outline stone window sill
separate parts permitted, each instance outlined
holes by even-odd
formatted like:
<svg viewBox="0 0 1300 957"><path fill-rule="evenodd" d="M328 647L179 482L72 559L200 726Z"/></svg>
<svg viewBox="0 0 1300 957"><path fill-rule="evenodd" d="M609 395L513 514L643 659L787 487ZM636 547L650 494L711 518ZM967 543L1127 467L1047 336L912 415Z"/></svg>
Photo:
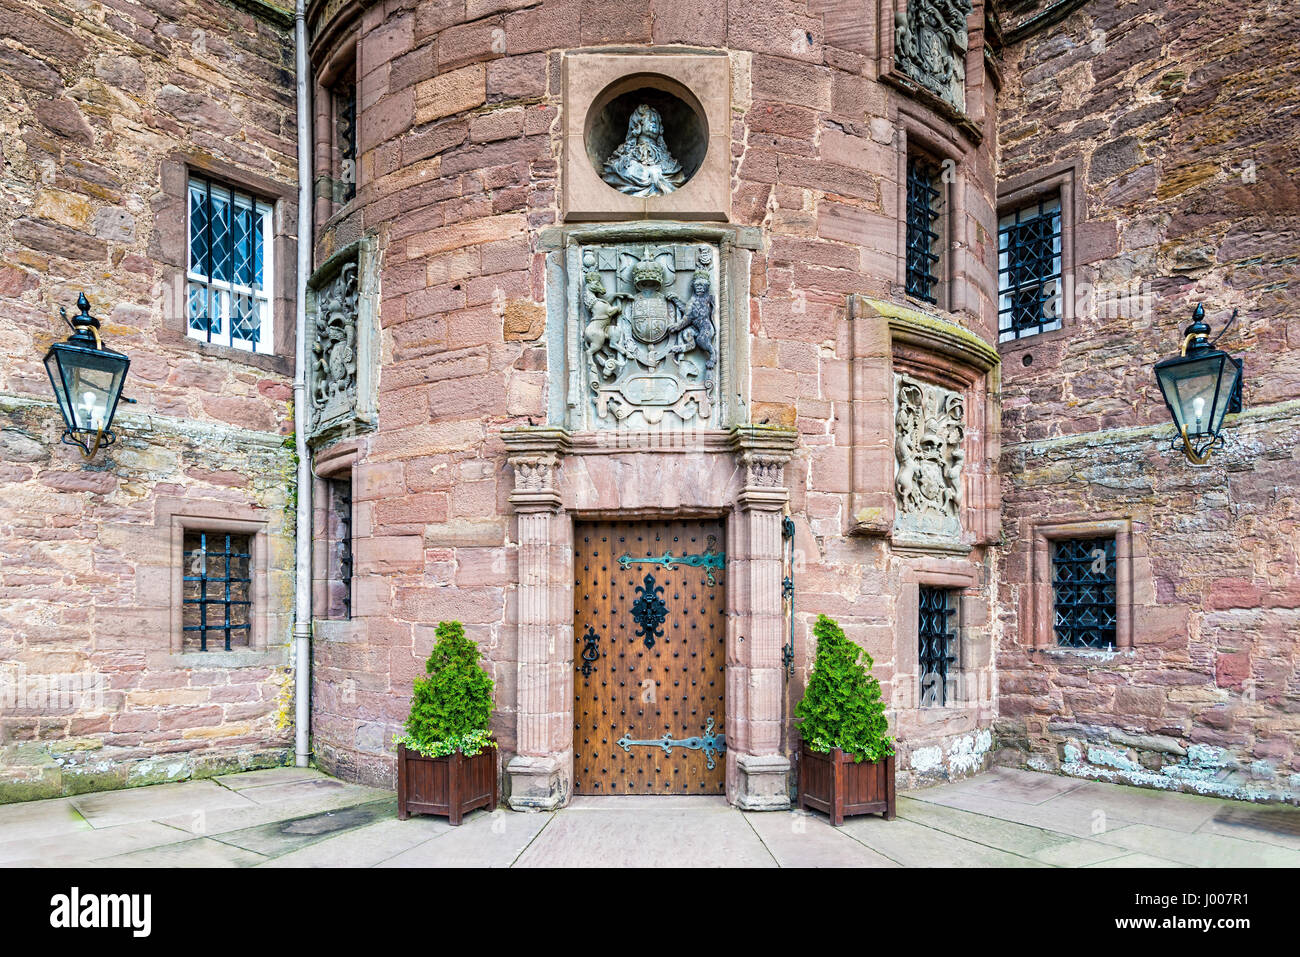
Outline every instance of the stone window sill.
<svg viewBox="0 0 1300 957"><path fill-rule="evenodd" d="M173 659L177 666L187 668L208 668L217 667L236 668L273 667L287 664L287 656L284 649L262 651L236 650L228 651L187 651L174 654Z"/></svg>
<svg viewBox="0 0 1300 957"><path fill-rule="evenodd" d="M1030 653L1043 656L1079 662L1100 663L1108 663L1116 659L1131 659L1137 656L1133 648L1119 648L1111 650L1078 648L1054 647L1030 647Z"/></svg>

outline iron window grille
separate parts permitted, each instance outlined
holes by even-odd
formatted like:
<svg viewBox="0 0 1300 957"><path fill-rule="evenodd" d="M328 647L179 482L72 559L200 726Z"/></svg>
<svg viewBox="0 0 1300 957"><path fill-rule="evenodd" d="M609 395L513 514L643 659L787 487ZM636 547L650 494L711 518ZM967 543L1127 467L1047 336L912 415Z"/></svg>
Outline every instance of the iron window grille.
<svg viewBox="0 0 1300 957"><path fill-rule="evenodd" d="M1062 268L1061 249L1062 223L1060 197L1044 200L1022 207L1000 218L998 234L999 252L999 340L1008 341L1061 327Z"/></svg>
<svg viewBox="0 0 1300 957"><path fill-rule="evenodd" d="M334 89L336 143L339 156L339 187L337 193L340 203L346 203L354 198L356 189L356 87L353 71L349 69L342 80Z"/></svg>
<svg viewBox="0 0 1300 957"><path fill-rule="evenodd" d="M250 643L251 622L251 538L245 535L196 531L184 535L183 610L183 629L187 645L196 636L201 651L209 651L209 641L213 636L227 652L234 647L248 647Z"/></svg>
<svg viewBox="0 0 1300 957"><path fill-rule="evenodd" d="M905 290L908 295L932 304L937 304L936 288L939 282L937 272L939 239L938 224L940 213L941 191L938 184L940 180L937 167L919 154L908 157L906 191L906 277Z"/></svg>
<svg viewBox="0 0 1300 957"><path fill-rule="evenodd" d="M190 176L188 210L187 332L190 337L247 351L270 353L274 350L270 299L273 273L272 205L202 177Z"/></svg>
<svg viewBox="0 0 1300 957"><path fill-rule="evenodd" d="M1054 542L1052 559L1053 575L1054 633L1057 645L1062 647L1098 649L1116 647L1116 542L1114 537L1061 539Z"/></svg>
<svg viewBox="0 0 1300 957"><path fill-rule="evenodd" d="M954 590L921 585L919 592L918 654L921 704L945 706L950 699L956 661L954 646L956 638L955 627L951 620L957 611Z"/></svg>
<svg viewBox="0 0 1300 957"><path fill-rule="evenodd" d="M330 491L329 508L331 512L331 586L336 592L330 596L328 607L330 618L351 619L352 613L353 548L352 543L352 482L346 479L332 479L328 482Z"/></svg>

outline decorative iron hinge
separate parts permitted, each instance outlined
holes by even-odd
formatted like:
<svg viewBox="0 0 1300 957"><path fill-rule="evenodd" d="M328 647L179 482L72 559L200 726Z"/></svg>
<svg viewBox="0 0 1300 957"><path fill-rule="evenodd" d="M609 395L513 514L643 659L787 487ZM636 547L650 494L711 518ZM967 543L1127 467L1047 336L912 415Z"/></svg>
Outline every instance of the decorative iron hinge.
<svg viewBox="0 0 1300 957"><path fill-rule="evenodd" d="M791 516L786 514L782 521L782 536L786 546L786 560L787 572L782 581L782 598L789 621L789 639L782 649L782 663L786 681L794 676L795 653L794 649L795 545L796 526Z"/></svg>
<svg viewBox="0 0 1300 957"><path fill-rule="evenodd" d="M701 567L705 569L707 582L711 587L717 584L712 569L725 569L726 554L716 550L716 536L708 536L706 551L700 554L688 554L680 556L674 556L671 550L667 550L661 557L634 558L627 552L617 560L625 571L634 563L644 563L658 565L667 570L674 570L678 564L693 567Z"/></svg>
<svg viewBox="0 0 1300 957"><path fill-rule="evenodd" d="M646 740L632 740L625 734L617 743L626 752L630 752L632 746L642 746L661 747L666 754L671 755L673 747L677 747L692 750L703 750L707 760L707 769L712 770L715 766L714 756L726 750L725 733L713 734L714 718L708 717L704 735L677 740L666 732L662 739Z"/></svg>

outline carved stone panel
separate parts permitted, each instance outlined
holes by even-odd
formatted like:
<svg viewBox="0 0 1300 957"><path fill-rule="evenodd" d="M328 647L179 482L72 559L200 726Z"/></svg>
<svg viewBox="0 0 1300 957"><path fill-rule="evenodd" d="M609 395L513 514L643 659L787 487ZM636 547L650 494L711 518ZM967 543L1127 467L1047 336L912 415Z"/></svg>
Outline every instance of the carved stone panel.
<svg viewBox="0 0 1300 957"><path fill-rule="evenodd" d="M961 113L966 113L965 92L965 58L968 47L967 18L972 11L972 0L907 0L906 13L896 16L894 57L897 68Z"/></svg>
<svg viewBox="0 0 1300 957"><path fill-rule="evenodd" d="M351 434L374 423L374 404L372 389L374 268L369 241L360 241L330 258L308 282L308 384L309 436L314 444Z"/></svg>
<svg viewBox="0 0 1300 957"><path fill-rule="evenodd" d="M343 265L338 274L319 291L311 352L311 425L315 428L342 415L351 415L355 409L357 390L357 318L358 308L357 263L352 261Z"/></svg>
<svg viewBox="0 0 1300 957"><path fill-rule="evenodd" d="M958 543L961 535L962 482L961 471L964 460L965 415L963 394L901 374L895 376L895 478L896 512L894 531L895 541L908 540L920 543Z"/></svg>
<svg viewBox="0 0 1300 957"><path fill-rule="evenodd" d="M650 242L631 244L586 244L576 247L578 261L570 276L570 308L575 314L568 327L576 334L577 356L569 404L580 403L576 418L589 429L638 429L715 428L721 424L719 401L725 373L720 325L719 246L706 242Z"/></svg>

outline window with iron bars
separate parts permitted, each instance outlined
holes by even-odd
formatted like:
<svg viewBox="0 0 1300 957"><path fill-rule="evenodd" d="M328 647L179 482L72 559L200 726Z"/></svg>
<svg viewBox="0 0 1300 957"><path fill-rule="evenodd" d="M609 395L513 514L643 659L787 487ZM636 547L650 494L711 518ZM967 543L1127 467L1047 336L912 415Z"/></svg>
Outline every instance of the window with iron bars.
<svg viewBox="0 0 1300 957"><path fill-rule="evenodd" d="M190 337L238 349L268 354L273 351L271 300L273 268L272 205L194 174L189 181L188 221L187 332Z"/></svg>
<svg viewBox="0 0 1300 957"><path fill-rule="evenodd" d="M247 648L250 644L252 598L251 591L251 538L247 535L196 530L184 534L183 597L182 622L186 649L203 651Z"/></svg>
<svg viewBox="0 0 1300 957"><path fill-rule="evenodd" d="M1060 197L1038 201L1002 216L999 221L999 340L1006 341L1060 328L1062 283L1061 238L1062 228Z"/></svg>
<svg viewBox="0 0 1300 957"><path fill-rule="evenodd" d="M350 479L328 479L327 484L328 491L327 514L329 552L327 564L328 588L326 615L331 619L350 619L352 615L353 550L352 545L352 484Z"/></svg>
<svg viewBox="0 0 1300 957"><path fill-rule="evenodd" d="M938 271L940 238L938 227L941 204L940 176L938 167L923 156L913 154L908 156L906 191L906 277L905 290L908 295L932 304L937 304Z"/></svg>
<svg viewBox="0 0 1300 957"><path fill-rule="evenodd" d="M919 590L918 655L918 668L920 679L920 702L922 706L946 706L953 695L957 657L955 652L956 632L953 620L957 610L955 590L921 585Z"/></svg>
<svg viewBox="0 0 1300 957"><path fill-rule="evenodd" d="M1101 649L1114 647L1116 643L1116 543L1114 537L1065 539L1053 541L1052 570L1055 641L1060 647Z"/></svg>
<svg viewBox="0 0 1300 957"><path fill-rule="evenodd" d="M338 203L348 203L356 194L356 89L354 69L349 68L331 91L334 106L335 138L338 160L338 184L335 189Z"/></svg>

